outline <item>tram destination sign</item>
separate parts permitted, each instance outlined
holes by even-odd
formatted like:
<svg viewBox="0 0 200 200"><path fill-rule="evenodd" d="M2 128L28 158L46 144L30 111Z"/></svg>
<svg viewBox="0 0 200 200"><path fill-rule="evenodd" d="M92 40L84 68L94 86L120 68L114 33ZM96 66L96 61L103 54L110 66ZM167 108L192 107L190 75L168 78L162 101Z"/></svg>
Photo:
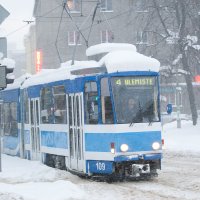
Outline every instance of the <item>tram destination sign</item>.
<svg viewBox="0 0 200 200"><path fill-rule="evenodd" d="M150 86L154 85L155 81L155 78L153 77L136 77L138 78L134 77L119 77L121 78L116 78L114 82L116 86Z"/></svg>

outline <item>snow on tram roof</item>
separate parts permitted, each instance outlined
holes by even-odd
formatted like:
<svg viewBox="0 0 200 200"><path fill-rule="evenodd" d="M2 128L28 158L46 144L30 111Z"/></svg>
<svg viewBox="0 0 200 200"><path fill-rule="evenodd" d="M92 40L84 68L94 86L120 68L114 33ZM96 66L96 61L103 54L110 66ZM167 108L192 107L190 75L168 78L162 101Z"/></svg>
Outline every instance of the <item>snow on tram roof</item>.
<svg viewBox="0 0 200 200"><path fill-rule="evenodd" d="M57 81L69 79L73 79L77 77L77 76L71 74L71 71L79 69L84 69L87 67L97 67L99 66L97 62L95 61L75 61L73 66L72 64L71 66L71 61L67 61L67 62L61 64L61 67L57 69L52 69L44 70L39 73L34 75L23 84L22 88L28 87L30 86L48 83Z"/></svg>
<svg viewBox="0 0 200 200"><path fill-rule="evenodd" d="M99 61L99 66L105 66L107 70L108 73L124 71L151 71L158 72L160 67L160 65L159 61L153 58L145 56L145 55L138 53L135 46L131 44L123 43L103 43L101 44L96 45L89 47L86 51L86 55L88 56L92 56L104 53L108 53Z"/></svg>
<svg viewBox="0 0 200 200"><path fill-rule="evenodd" d="M135 45L130 44L126 43L101 43L103 44L98 44L90 47L86 50L86 54L87 56L91 56L99 54L112 52L115 51L124 50L131 51L135 51L136 53L136 49Z"/></svg>
<svg viewBox="0 0 200 200"><path fill-rule="evenodd" d="M25 74L19 77L14 80L14 83L10 84L8 84L6 90L5 88L5 92L7 90L11 90L15 89L20 88L23 83L28 79L32 76L31 75L27 73L28 74Z"/></svg>
<svg viewBox="0 0 200 200"><path fill-rule="evenodd" d="M89 61L75 61L73 65L71 60L61 64L61 67L57 69L45 70L37 74L32 76L27 80L25 82L22 87L23 88L35 85L48 83L63 80L70 79L74 79L77 77L107 72L110 73L118 72L133 71L148 71L157 72L159 71L160 63L156 59L137 53L134 45L124 44L118 44L110 45L103 45L105 47L110 46L110 52L102 58L99 62L91 60ZM115 46L115 50L112 51L112 47L114 49ZM117 47L124 47L125 48L119 48ZM117 48L119 50L116 50L116 46Z"/></svg>
<svg viewBox="0 0 200 200"><path fill-rule="evenodd" d="M43 84L56 81L62 80L66 79L67 75L66 71L68 70L61 68L57 69L49 69L43 70L40 72L34 75L30 78L23 84L22 88L26 88L27 87L36 85Z"/></svg>
<svg viewBox="0 0 200 200"><path fill-rule="evenodd" d="M158 72L160 67L160 63L159 61L155 59L133 51L129 51L126 50L122 51L114 51L109 53L105 56L99 61L100 65L105 65L108 73L116 72L131 71L147 71Z"/></svg>

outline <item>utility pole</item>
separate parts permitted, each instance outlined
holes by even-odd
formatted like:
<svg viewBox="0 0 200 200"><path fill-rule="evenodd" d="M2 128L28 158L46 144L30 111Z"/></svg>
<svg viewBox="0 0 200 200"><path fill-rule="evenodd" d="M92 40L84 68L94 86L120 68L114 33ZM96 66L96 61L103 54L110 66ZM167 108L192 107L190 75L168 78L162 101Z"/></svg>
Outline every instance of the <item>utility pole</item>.
<svg viewBox="0 0 200 200"><path fill-rule="evenodd" d="M180 106L180 102L181 88L179 85L178 74L178 64L176 67L176 101L177 115L177 128L181 128L181 120L180 113L181 115Z"/></svg>

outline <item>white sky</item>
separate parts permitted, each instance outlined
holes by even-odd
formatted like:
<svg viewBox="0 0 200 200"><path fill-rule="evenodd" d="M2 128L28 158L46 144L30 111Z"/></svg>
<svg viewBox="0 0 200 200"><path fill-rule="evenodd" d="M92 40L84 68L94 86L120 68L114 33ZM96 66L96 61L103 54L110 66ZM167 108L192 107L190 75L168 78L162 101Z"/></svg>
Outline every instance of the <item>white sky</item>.
<svg viewBox="0 0 200 200"><path fill-rule="evenodd" d="M34 4L34 0L0 0L0 4L7 10L8 10L10 14L8 18L0 25L0 35L3 36L7 36L8 43L11 44L16 43L17 47L17 49L24 49L23 40L25 34L27 34L29 29L30 25L25 26L27 27L21 28L27 24L22 20L34 20L33 16L32 18ZM14 33L11 32L16 32Z"/></svg>

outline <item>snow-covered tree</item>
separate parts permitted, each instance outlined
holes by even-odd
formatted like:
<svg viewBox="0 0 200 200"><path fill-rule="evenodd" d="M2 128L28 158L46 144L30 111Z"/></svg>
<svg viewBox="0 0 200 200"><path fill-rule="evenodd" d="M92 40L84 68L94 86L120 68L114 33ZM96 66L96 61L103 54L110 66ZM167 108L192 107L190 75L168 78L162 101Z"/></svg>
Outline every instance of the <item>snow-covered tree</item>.
<svg viewBox="0 0 200 200"><path fill-rule="evenodd" d="M152 55L160 60L163 65L169 66L168 71L172 75L178 72L180 74L184 77L187 87L188 94L193 123L195 126L197 123L197 118L198 118L194 92L192 83L194 74L200 72L199 67L196 67L200 65L200 1L198 0L149 0L144 10L148 10L143 17L143 32L147 32L152 34L151 43L145 46L146 49L143 47L142 51L148 50L148 54ZM141 14L140 12L136 18L141 18ZM178 70L174 68L179 68Z"/></svg>

